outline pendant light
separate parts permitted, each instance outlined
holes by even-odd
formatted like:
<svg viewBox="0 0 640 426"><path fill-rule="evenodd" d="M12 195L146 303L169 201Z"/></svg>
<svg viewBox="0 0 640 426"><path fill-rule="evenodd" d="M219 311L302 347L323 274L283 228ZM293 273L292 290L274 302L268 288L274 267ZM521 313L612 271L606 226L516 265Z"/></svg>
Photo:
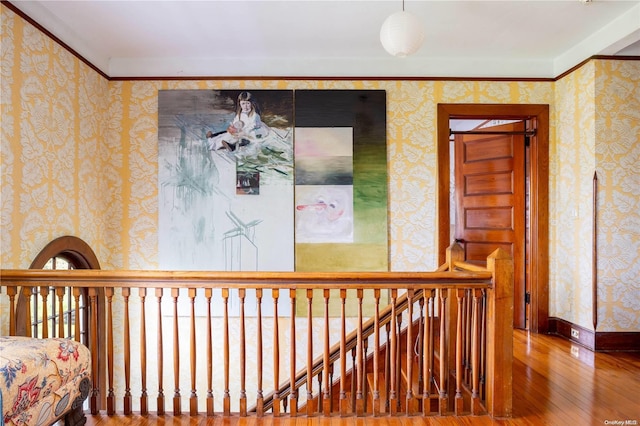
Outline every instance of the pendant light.
<svg viewBox="0 0 640 426"><path fill-rule="evenodd" d="M390 54L397 57L405 57L417 52L422 45L425 37L422 25L418 19L413 15L404 10L404 0L402 1L402 11L391 14L384 22L380 31L380 40L385 50Z"/></svg>

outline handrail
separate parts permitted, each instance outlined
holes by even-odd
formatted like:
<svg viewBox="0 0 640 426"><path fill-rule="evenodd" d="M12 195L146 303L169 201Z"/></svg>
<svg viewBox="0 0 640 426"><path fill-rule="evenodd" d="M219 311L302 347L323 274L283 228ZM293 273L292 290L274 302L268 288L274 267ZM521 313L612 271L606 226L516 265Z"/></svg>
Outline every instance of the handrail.
<svg viewBox="0 0 640 426"><path fill-rule="evenodd" d="M91 270L85 269L63 270L42 270L0 269L0 280L3 285L16 285L47 281L52 287L65 286L71 283L82 283L84 287L95 288L108 286L117 287L126 287L155 288L161 285L171 288L190 288L197 284L199 288L239 288L270 289L276 287L289 288L293 285L298 289L405 289L408 284L420 288L452 288L463 285L480 288L487 285L492 277L491 272L444 272L268 272L174 271L126 270Z"/></svg>
<svg viewBox="0 0 640 426"><path fill-rule="evenodd" d="M458 269L462 269L469 272L483 272L487 271L486 267L479 265L463 261L455 261L454 263L454 267Z"/></svg>

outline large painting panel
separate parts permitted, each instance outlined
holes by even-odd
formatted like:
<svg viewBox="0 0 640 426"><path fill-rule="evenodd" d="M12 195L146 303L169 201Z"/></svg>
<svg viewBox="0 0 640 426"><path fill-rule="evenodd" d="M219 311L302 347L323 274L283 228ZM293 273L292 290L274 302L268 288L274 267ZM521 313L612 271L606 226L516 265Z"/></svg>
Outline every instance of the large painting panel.
<svg viewBox="0 0 640 426"><path fill-rule="evenodd" d="M230 270L289 271L294 269L293 163L293 92L284 90L159 90L158 118L159 160L159 265L161 269L180 270Z"/></svg>
<svg viewBox="0 0 640 426"><path fill-rule="evenodd" d="M297 271L388 271L386 119L386 92L381 90L297 90L295 94L295 176L296 234L295 254Z"/></svg>

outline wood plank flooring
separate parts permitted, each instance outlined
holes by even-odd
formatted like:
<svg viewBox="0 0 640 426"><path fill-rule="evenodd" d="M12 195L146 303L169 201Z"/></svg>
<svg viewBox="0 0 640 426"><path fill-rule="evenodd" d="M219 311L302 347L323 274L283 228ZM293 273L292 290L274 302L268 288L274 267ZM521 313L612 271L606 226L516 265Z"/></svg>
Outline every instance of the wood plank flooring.
<svg viewBox="0 0 640 426"><path fill-rule="evenodd" d="M420 417L406 418L402 417L360 418L321 417L275 418L268 416L261 419L254 417L241 418L237 417L224 418L220 416L209 418L203 415L192 417L185 415L177 417L169 415L161 417L153 416L87 416L87 426L111 426L116 425L147 426L152 425L185 426L225 425L234 426L352 426L461 425L566 425L572 426L587 425L640 425L640 353L594 353L557 336L539 335L517 330L514 334L514 395L514 416L510 419L491 419L487 417Z"/></svg>

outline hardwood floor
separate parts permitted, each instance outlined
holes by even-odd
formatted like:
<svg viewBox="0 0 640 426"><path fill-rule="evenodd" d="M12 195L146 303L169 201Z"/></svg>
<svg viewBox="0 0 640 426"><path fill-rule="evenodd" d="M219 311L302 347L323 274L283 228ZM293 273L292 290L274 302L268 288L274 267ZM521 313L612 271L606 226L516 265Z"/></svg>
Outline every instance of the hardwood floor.
<svg viewBox="0 0 640 426"><path fill-rule="evenodd" d="M491 419L487 417L414 417L348 418L300 417L293 419L287 417L275 418L268 416L261 419L254 417L241 418L237 417L225 418L218 416L211 418L201 415L196 417L150 416L87 416L87 426L135 425L200 426L208 425L285 426L303 425L308 426L365 426L448 425L566 425L572 426L587 425L640 425L640 353L595 353L556 336L531 334L519 330L514 333L514 391L513 396L514 414L512 419Z"/></svg>

